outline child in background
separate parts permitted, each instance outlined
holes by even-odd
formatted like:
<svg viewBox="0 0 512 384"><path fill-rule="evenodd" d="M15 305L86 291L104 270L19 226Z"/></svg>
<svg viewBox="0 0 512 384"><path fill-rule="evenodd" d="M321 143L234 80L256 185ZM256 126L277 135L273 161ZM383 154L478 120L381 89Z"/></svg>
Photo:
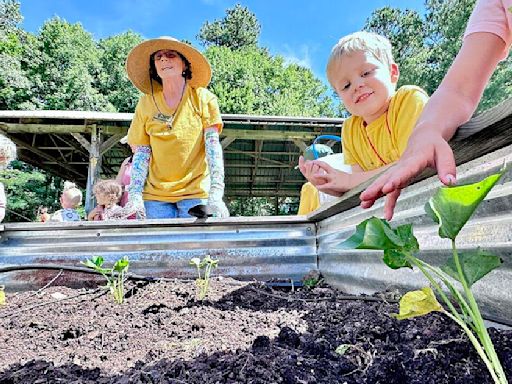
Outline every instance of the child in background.
<svg viewBox="0 0 512 384"><path fill-rule="evenodd" d="M119 204L123 192L121 184L114 180L100 180L93 186L93 191L98 205L88 214L88 221L97 221L121 219L127 219L126 214L124 209Z"/></svg>
<svg viewBox="0 0 512 384"><path fill-rule="evenodd" d="M122 186L123 192L121 199L119 203L120 207L125 207L128 201L128 193L127 188L130 184L132 167L133 154L126 158L122 163L119 169L118 173L116 177L116 181ZM119 140L121 144L127 144L127 136L125 136ZM134 214L130 216L129 215L128 219L136 219L136 214ZM132 153L134 149L130 146Z"/></svg>
<svg viewBox="0 0 512 384"><path fill-rule="evenodd" d="M51 216L49 221L54 222L58 222L81 221L80 216L76 210L76 208L80 206L82 202L82 193L80 189L76 187L75 183L68 181L64 182L64 188L62 193L60 197L60 203L63 209L54 212Z"/></svg>
<svg viewBox="0 0 512 384"><path fill-rule="evenodd" d="M301 157L299 161L299 168L304 175L319 191L335 196L339 196L382 171L398 160L404 151L413 128L428 99L428 95L421 88L414 86L404 86L396 90L399 74L398 66L393 60L390 41L379 34L367 32L358 32L342 38L333 48L327 67L327 78L352 116L344 122L342 132L342 151L347 165L352 165L352 174L339 171L320 161L308 161Z"/></svg>
<svg viewBox="0 0 512 384"><path fill-rule="evenodd" d="M50 216L48 212L48 208L43 206L38 207L38 211L36 219L39 222L46 222L50 220Z"/></svg>
<svg viewBox="0 0 512 384"><path fill-rule="evenodd" d="M0 170L5 169L9 164L12 161L16 158L16 147L14 143L8 138L0 133ZM0 222L2 222L5 217L6 205L7 200L5 194L4 185L0 182Z"/></svg>

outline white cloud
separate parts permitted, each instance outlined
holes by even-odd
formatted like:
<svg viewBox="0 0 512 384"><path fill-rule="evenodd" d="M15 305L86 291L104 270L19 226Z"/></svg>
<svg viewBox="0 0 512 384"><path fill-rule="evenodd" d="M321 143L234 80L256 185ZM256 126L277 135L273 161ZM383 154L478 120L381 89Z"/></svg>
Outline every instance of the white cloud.
<svg viewBox="0 0 512 384"><path fill-rule="evenodd" d="M284 58L286 64L296 64L307 68L312 69L312 64L310 54L310 47L306 45L302 45L297 49L295 49L286 44L284 46L284 51L279 54Z"/></svg>

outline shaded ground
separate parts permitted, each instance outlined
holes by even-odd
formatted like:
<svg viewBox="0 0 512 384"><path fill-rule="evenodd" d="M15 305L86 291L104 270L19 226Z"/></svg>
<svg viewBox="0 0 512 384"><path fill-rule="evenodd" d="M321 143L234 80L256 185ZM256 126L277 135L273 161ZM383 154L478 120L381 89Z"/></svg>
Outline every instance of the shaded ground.
<svg viewBox="0 0 512 384"><path fill-rule="evenodd" d="M466 338L454 323L439 313L411 320L397 321L388 314L397 312L397 305L382 301L343 300L342 293L326 286L292 292L274 290L259 284L248 285L229 279L213 280L209 301L196 302L194 282L157 283L133 286L124 304L116 306L111 298L100 290L76 290L63 287L50 287L40 293L26 292L7 296L7 305L0 307L0 383L297 383L466 383L492 383L485 367ZM490 330L508 376L512 379L512 331ZM343 345L341 354L335 350ZM67 297L59 300L60 293Z"/></svg>

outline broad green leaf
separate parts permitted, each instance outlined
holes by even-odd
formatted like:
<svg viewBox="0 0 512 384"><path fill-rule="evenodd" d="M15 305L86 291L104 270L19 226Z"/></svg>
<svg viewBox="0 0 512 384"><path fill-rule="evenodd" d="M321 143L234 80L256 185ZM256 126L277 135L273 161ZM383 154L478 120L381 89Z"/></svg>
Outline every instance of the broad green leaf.
<svg viewBox="0 0 512 384"><path fill-rule="evenodd" d="M89 260L91 260L93 264L99 267L101 267L102 266L104 262L104 258L101 256L94 256Z"/></svg>
<svg viewBox="0 0 512 384"><path fill-rule="evenodd" d="M129 267L129 260L126 256L121 259L116 261L116 262L113 267L113 271L114 270L118 272L121 272Z"/></svg>
<svg viewBox="0 0 512 384"><path fill-rule="evenodd" d="M403 252L404 251L393 249L388 249L384 251L384 255L383 260L386 265L393 269L397 269L407 267L412 269L412 265L408 262Z"/></svg>
<svg viewBox="0 0 512 384"><path fill-rule="evenodd" d="M440 225L439 230L439 236L443 238L448 238L454 240L457 235L469 219L480 203L492 188L499 180L505 171L494 174L477 183L452 187L443 187L439 188L435 195L431 197L425 207L426 213L436 222Z"/></svg>
<svg viewBox="0 0 512 384"><path fill-rule="evenodd" d="M470 287L479 280L494 269L500 266L504 261L499 257L485 252L480 249L467 252L460 252L458 256L461 266L462 272L466 281ZM442 271L460 282L460 277L458 273L453 255L444 265L440 267Z"/></svg>
<svg viewBox="0 0 512 384"><path fill-rule="evenodd" d="M407 224L399 226L395 230L395 232L404 243L403 249L407 250L411 252L415 252L419 250L419 246L418 242L413 233L413 229L412 224Z"/></svg>
<svg viewBox="0 0 512 384"><path fill-rule="evenodd" d="M400 299L400 305L399 314L393 314L393 316L399 320L407 319L424 315L434 311L443 311L442 307L437 300L431 288L429 287L425 287L420 290L408 292Z"/></svg>
<svg viewBox="0 0 512 384"><path fill-rule="evenodd" d="M381 250L402 248L405 244L402 240L391 228L386 220L380 219L375 217L371 217L356 226L356 233L343 242L337 245L338 248L345 249L370 249Z"/></svg>

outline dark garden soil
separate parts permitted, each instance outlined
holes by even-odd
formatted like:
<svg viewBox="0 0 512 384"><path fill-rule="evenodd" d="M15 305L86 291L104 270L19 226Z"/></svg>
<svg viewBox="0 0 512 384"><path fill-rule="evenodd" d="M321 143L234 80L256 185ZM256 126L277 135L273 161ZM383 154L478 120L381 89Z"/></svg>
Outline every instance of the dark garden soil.
<svg viewBox="0 0 512 384"><path fill-rule="evenodd" d="M389 315L397 311L397 304L389 303L384 296L376 301L347 300L342 293L326 286L318 287L312 290L298 289L293 292L273 289L258 283L245 284L229 279L214 279L208 301L196 302L194 282L133 283L124 304L118 305L101 290L79 290L56 286L47 288L40 292L26 292L7 295L7 304L0 308L0 383L279 383L465 383L491 383L490 377L470 343L453 322L441 314L433 314L416 319L399 321ZM491 334L508 376L512 379L512 331L490 329Z"/></svg>

